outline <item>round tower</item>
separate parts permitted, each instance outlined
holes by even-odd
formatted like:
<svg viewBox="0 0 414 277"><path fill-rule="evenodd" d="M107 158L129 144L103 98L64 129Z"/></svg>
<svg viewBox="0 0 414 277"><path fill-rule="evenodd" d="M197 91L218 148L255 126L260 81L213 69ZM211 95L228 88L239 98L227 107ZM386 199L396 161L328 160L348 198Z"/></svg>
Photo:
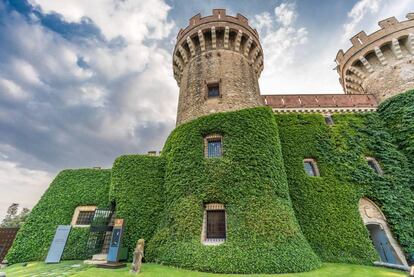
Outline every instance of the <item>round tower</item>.
<svg viewBox="0 0 414 277"><path fill-rule="evenodd" d="M180 88L177 116L177 125L211 113L235 110L263 105L259 88L258 79L263 69L263 53L257 31L249 26L247 18L240 14L233 16L226 15L226 9L213 9L213 15L204 17L198 14L189 19L189 26L179 31L173 55L173 64L174 76Z"/></svg>
<svg viewBox="0 0 414 277"><path fill-rule="evenodd" d="M370 94L374 95L379 103L390 97L410 89L414 88L414 13L410 13L406 15L407 20L400 22L394 17L383 20L378 23L381 29L369 35L367 35L363 30L350 39L353 46L344 53L342 49L337 53L336 60L340 82L346 94Z"/></svg>

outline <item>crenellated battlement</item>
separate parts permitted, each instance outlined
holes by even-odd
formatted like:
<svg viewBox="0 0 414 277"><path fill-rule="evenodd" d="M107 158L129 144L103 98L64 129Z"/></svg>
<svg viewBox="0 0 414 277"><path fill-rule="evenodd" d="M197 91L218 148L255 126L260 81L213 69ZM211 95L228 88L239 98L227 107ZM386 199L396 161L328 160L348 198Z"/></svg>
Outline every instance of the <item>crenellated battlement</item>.
<svg viewBox="0 0 414 277"><path fill-rule="evenodd" d="M173 64L174 76L179 86L185 66L195 57L201 55L208 57L212 55L211 51L222 50L226 50L235 52L246 58L256 74L258 79L264 67L263 58L263 51L261 47L257 31L249 26L247 18L240 14L233 16L227 15L225 9L213 9L213 15L203 17L199 14L192 17L189 21L189 26L179 31L173 57Z"/></svg>
<svg viewBox="0 0 414 277"><path fill-rule="evenodd" d="M414 47L414 13L408 13L406 16L407 20L399 22L394 16L381 21L377 24L382 28L368 36L363 30L350 39L353 46L346 51L339 50L336 56L337 70L340 77L340 82L344 89L345 93L357 94L366 93L371 93L376 94L377 99L380 101L396 93L384 87L379 87L374 85L375 81L380 82L384 79L382 75L388 76L394 69L395 76L395 80L390 79L387 83L397 82L401 72L396 72L407 64L413 63ZM396 89L405 89L405 86L400 88L396 85ZM402 77L407 80L407 74ZM370 90L383 90L383 92ZM387 84L390 86L394 84Z"/></svg>

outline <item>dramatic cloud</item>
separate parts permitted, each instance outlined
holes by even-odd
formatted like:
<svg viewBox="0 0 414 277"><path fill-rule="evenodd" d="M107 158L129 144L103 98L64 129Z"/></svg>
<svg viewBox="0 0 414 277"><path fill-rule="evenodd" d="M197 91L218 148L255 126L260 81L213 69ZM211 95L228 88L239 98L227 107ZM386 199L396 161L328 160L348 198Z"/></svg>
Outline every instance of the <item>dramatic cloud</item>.
<svg viewBox="0 0 414 277"><path fill-rule="evenodd" d="M109 167L117 156L128 153L144 153L149 150L160 150L166 137L174 126L178 89L171 72L171 54L165 49L164 40L169 40L174 23L166 18L170 7L162 1L67 1L59 3L55 1L32 1L32 11L24 15L16 12L0 2L0 35L2 39L0 55L0 150L9 160L0 163L0 179L13 187L10 198L2 198L1 208L14 202L29 204L28 198L35 202L50 182L50 177L61 169L98 166ZM10 178L2 178L7 172L11 173ZM30 193L37 188L37 194ZM94 31L88 33L83 30Z"/></svg>

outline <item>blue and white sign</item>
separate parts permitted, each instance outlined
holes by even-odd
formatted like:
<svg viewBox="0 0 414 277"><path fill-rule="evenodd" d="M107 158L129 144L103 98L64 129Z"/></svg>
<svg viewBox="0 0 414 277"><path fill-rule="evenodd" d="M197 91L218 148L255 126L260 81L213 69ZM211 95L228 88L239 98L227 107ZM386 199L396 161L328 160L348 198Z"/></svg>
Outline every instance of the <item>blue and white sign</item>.
<svg viewBox="0 0 414 277"><path fill-rule="evenodd" d="M59 225L57 228L54 238L51 245L45 262L48 263L59 263L62 255L71 229L71 225Z"/></svg>

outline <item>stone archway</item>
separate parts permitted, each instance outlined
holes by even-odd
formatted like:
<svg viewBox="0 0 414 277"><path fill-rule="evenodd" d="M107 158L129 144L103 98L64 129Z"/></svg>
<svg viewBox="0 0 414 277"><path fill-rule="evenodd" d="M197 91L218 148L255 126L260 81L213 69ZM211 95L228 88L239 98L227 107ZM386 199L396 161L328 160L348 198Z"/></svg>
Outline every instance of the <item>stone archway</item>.
<svg viewBox="0 0 414 277"><path fill-rule="evenodd" d="M387 223L386 218L378 206L372 201L367 198L361 198L359 202L359 211L364 223L368 230L370 234L371 239L378 253L381 258L381 261L391 263L403 265L408 266L408 265L403 252L397 241L395 240Z"/></svg>

